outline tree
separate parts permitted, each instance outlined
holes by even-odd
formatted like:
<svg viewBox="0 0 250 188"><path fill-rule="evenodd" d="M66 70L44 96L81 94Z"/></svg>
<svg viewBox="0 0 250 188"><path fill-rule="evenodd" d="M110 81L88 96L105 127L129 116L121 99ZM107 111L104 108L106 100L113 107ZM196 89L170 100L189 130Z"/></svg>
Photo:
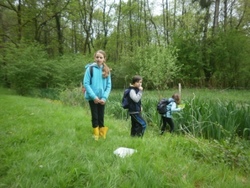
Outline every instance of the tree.
<svg viewBox="0 0 250 188"><path fill-rule="evenodd" d="M14 44L17 48L24 43L28 45L34 41L45 46L48 55L52 58L65 54L76 53L81 53L92 58L94 50L101 48L107 52L109 62L113 67L112 75L120 78L114 80L120 83L124 81L123 75L130 75L134 70L138 70L139 52L144 56L143 49L147 52L146 56L154 56L163 48L178 48L177 67L181 67L181 81L188 86L235 87L245 86L242 81L248 77L249 47L249 0L214 0L164 0L160 1L161 11L154 15L152 7L157 3L147 0L121 0L117 1L77 0L67 0L63 1L55 0L28 0L22 1L6 0L0 2L0 43L2 62L1 69L8 66L10 60L5 59L9 54L8 48ZM119 67L120 61L124 61L123 71ZM142 70L148 83L152 82ZM247 69L242 72L242 66ZM149 61L153 64L158 62ZM231 70L235 71L228 75ZM67 59L62 57L62 61ZM152 67L147 66L148 70Z"/></svg>
<svg viewBox="0 0 250 188"><path fill-rule="evenodd" d="M168 46L168 48L157 46L152 45L148 46L136 47L135 51L133 52L133 56L123 56L121 59L123 63L119 64L119 68L117 68L119 73L119 77L124 78L130 78L137 73L143 77L144 86L149 89L156 89L160 90L168 88L170 84L180 71L180 67L177 63L177 50L173 47Z"/></svg>

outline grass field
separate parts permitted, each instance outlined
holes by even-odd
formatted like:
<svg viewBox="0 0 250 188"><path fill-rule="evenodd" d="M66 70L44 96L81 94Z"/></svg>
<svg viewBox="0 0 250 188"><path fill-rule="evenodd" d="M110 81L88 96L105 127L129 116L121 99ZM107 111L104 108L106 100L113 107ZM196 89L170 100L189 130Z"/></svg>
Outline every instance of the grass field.
<svg viewBox="0 0 250 188"><path fill-rule="evenodd" d="M0 179L0 188L30 187L39 188L98 187L118 188L165 187L192 187L199 188L203 187L234 188L245 188L250 187L250 145L248 141L238 139L233 144L226 140L222 142L197 138L190 135L167 134L159 137L158 127L149 126L143 139L129 137L130 127L130 121L118 120L109 115L105 116L106 124L109 128L107 139L100 139L96 142L92 137L92 130L90 122L90 113L87 107L73 106L65 106L58 100L40 99L17 96L10 91L1 88L0 93ZM138 151L129 157L121 158L112 153L119 147L127 147Z"/></svg>

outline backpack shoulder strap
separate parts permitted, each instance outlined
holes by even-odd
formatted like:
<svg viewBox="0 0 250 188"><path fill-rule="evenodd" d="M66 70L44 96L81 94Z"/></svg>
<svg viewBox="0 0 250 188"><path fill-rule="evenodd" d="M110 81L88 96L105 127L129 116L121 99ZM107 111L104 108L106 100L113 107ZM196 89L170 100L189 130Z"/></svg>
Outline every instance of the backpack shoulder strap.
<svg viewBox="0 0 250 188"><path fill-rule="evenodd" d="M89 69L90 69L90 73L91 79L90 80L90 84L92 84L93 71L93 66L90 66Z"/></svg>
<svg viewBox="0 0 250 188"><path fill-rule="evenodd" d="M93 76L93 66L90 66L90 75L92 79Z"/></svg>
<svg viewBox="0 0 250 188"><path fill-rule="evenodd" d="M126 88L128 89L125 89L125 95L128 95L129 94L131 89L130 88Z"/></svg>

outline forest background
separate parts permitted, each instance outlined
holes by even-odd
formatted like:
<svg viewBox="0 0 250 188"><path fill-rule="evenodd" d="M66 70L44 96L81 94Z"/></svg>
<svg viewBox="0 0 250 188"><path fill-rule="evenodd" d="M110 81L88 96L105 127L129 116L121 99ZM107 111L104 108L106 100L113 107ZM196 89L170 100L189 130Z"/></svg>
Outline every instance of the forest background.
<svg viewBox="0 0 250 188"><path fill-rule="evenodd" d="M72 187L84 184L90 187L103 185L112 186L118 185L122 182L129 187L145 185L152 187L158 186L159 182L166 186L216 187L220 186L249 187L249 149L250 131L249 127L250 117L249 94L250 82L250 0L156 0L152 3L148 0L38 0L0 0L0 83L1 103L0 118L2 141L0 174L3 187L17 186L28 187L51 187L59 185ZM112 81L113 87L106 110L109 138L102 144L94 142L91 136L91 126L84 122L90 122L88 109L80 88L86 64L93 62L95 50L105 50L108 58L107 63L112 69ZM143 78L143 86L146 92L143 98L143 114L149 125L145 139L132 140L128 137L130 121L120 121L126 118L126 112L121 107L121 89L128 86L131 78L134 74L140 74ZM155 107L160 94L169 96L176 91L179 82L183 86L182 95L185 106L183 111L175 115L176 135L158 138L160 119ZM138 153L124 163L114 159L112 151L119 145L141 148ZM8 88L18 94L50 98L43 100L11 95L2 86ZM61 103L71 105L84 107L69 108ZM162 144L162 140L166 141L165 147L154 147ZM102 172L96 177L97 170L106 172L104 178ZM200 141L198 137L209 139ZM219 92L210 88L222 89ZM60 101L56 100L60 95Z"/></svg>
<svg viewBox="0 0 250 188"><path fill-rule="evenodd" d="M144 89L164 89L173 87L181 83L183 87L199 87L249 89L250 69L250 0L217 0L213 1L205 0L162 0L151 2L147 0L118 0L114 1L80 0L42 0L38 1L32 0L2 0L0 4L0 64L1 68L0 75L1 85L14 89L20 94L29 94L33 89L72 88L80 85L85 69L85 65L93 61L93 55L96 50L101 49L106 51L108 58L107 63L112 68L113 88L122 88L127 86L132 75L139 74L144 77Z"/></svg>

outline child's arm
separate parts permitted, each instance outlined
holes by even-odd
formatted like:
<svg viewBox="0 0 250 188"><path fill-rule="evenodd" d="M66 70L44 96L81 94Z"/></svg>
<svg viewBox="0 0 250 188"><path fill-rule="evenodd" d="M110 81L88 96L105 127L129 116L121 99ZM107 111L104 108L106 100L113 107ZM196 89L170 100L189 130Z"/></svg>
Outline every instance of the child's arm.
<svg viewBox="0 0 250 188"><path fill-rule="evenodd" d="M171 111L173 112L177 112L182 110L182 108L177 108L177 106L175 102L171 102L173 103L171 107Z"/></svg>
<svg viewBox="0 0 250 188"><path fill-rule="evenodd" d="M142 96L142 91L141 90L136 94L135 90L133 89L131 89L129 94L131 99L135 102L137 102L135 103L139 102Z"/></svg>

